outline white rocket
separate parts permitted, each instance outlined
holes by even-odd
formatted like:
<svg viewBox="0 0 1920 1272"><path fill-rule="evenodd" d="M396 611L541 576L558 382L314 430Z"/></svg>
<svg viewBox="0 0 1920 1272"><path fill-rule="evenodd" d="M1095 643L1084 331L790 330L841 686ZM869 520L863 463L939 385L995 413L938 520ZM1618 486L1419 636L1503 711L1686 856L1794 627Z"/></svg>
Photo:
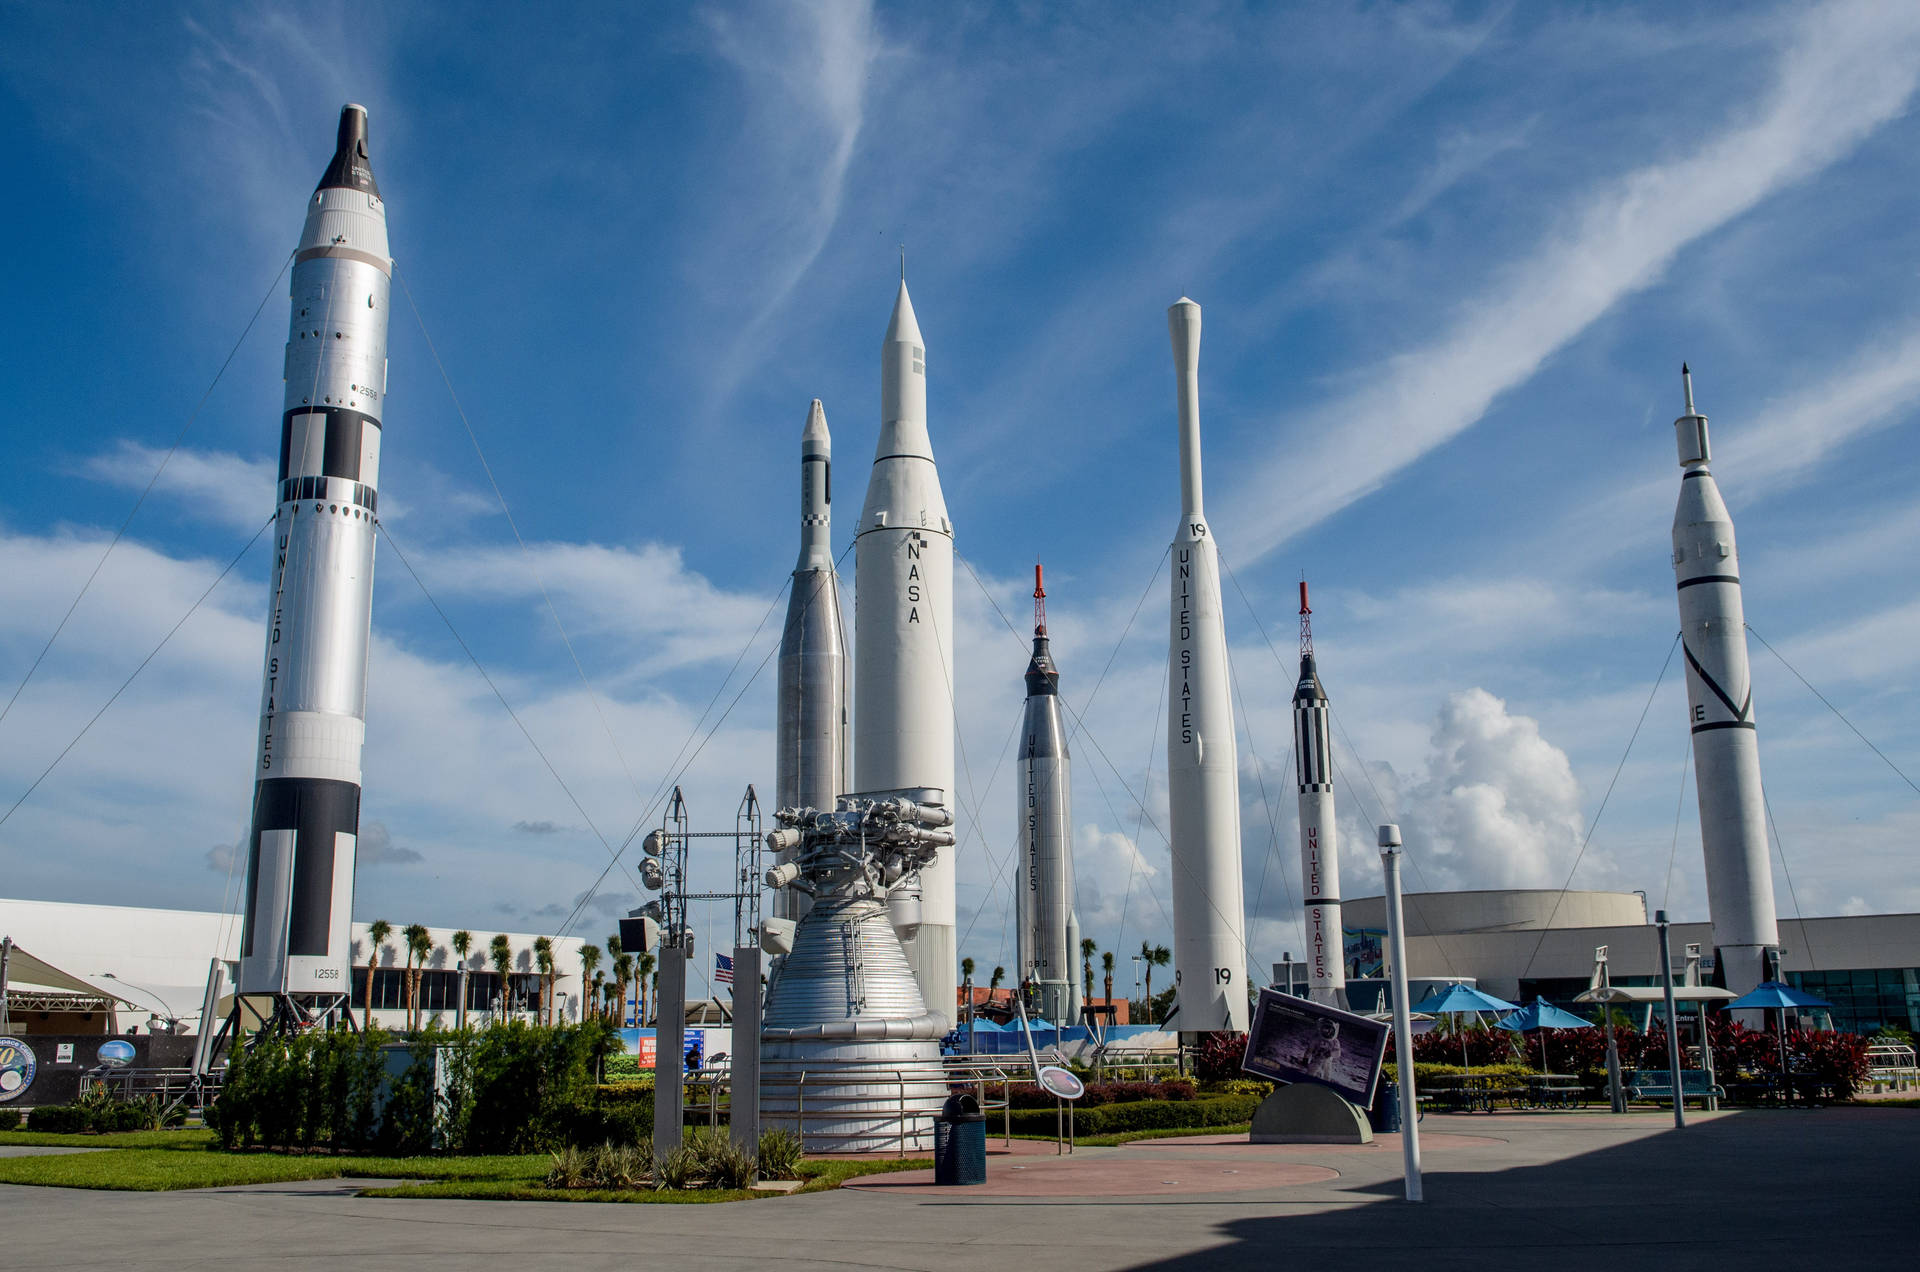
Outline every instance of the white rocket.
<svg viewBox="0 0 1920 1272"><path fill-rule="evenodd" d="M1731 518L1710 472L1707 418L1695 411L1689 368L1682 366L1685 413L1675 421L1679 462L1685 471L1673 527L1673 562L1677 583L1709 907L1722 978L1727 988L1743 994L1768 977L1768 953L1779 946L1735 537Z"/></svg>
<svg viewBox="0 0 1920 1272"><path fill-rule="evenodd" d="M831 539L831 441L821 401L812 401L801 440L801 548L790 588L789 605L778 658L776 808L833 810L837 796L847 793L847 687L845 639ZM799 920L810 908L810 896L797 889L781 888L774 893L774 917Z"/></svg>
<svg viewBox="0 0 1920 1272"><path fill-rule="evenodd" d="M1235 726L1232 713L1217 550L1204 515L1197 378L1201 325L1201 307L1184 296L1168 310L1178 396L1182 513L1173 543L1167 752L1174 910L1174 951L1179 1029L1184 1033L1246 1029L1248 1014L1239 803Z"/></svg>
<svg viewBox="0 0 1920 1272"><path fill-rule="evenodd" d="M858 793L904 792L917 804L953 809L955 759L953 657L953 537L927 429L925 347L903 278L882 346L881 425L872 474L856 537L855 783ZM897 884L889 897L889 908L928 1010L955 1019L957 975L953 846L943 846L932 863Z"/></svg>
<svg viewBox="0 0 1920 1272"><path fill-rule="evenodd" d="M1308 978L1308 996L1315 1001L1345 1008L1344 952L1330 738L1330 706L1318 677L1312 643L1307 585L1304 579L1300 582L1300 673L1293 704Z"/></svg>
<svg viewBox="0 0 1920 1272"><path fill-rule="evenodd" d="M278 1025L296 1025L345 1002L349 991L350 923L360 803L381 423L387 375L387 328L391 268L384 208L369 165L365 108L350 104L342 109L335 154L311 199L293 267L273 563L238 991Z"/></svg>
<svg viewBox="0 0 1920 1272"><path fill-rule="evenodd" d="M1027 689L1016 778L1018 869L1015 886L1018 972L1021 983L1036 986L1039 1013L1056 1024L1075 1024L1080 1014L1082 986L1076 962L1081 931L1074 908L1070 766L1067 735L1058 698L1059 673L1052 658L1045 620L1043 574L1036 564L1034 639L1025 679Z"/></svg>

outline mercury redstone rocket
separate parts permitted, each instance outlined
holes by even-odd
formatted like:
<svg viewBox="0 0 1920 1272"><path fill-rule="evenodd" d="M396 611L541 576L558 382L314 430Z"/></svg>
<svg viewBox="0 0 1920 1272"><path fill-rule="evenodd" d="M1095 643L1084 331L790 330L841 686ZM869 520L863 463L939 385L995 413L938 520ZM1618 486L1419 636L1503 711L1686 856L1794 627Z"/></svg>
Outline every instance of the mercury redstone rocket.
<svg viewBox="0 0 1920 1272"><path fill-rule="evenodd" d="M1041 566L1036 565L1034 636L1030 661L1024 676L1027 688L1017 772L1019 868L1016 884L1017 957L1020 980L1035 985L1039 1014L1055 1023L1072 1023L1079 1018L1081 987L1075 963L1079 942L1079 925L1074 909L1070 757L1058 696L1059 673L1051 656L1045 618L1045 596Z"/></svg>
<svg viewBox="0 0 1920 1272"><path fill-rule="evenodd" d="M1710 470L1707 419L1695 409L1689 368L1682 366L1685 413L1674 422L1683 481L1673 526L1673 562L1677 583L1709 907L1721 978L1727 988L1743 994L1770 976L1769 954L1779 946L1734 528Z"/></svg>
<svg viewBox="0 0 1920 1272"><path fill-rule="evenodd" d="M801 442L801 549L792 578L787 615L778 658L776 808L831 810L838 796L847 792L847 696L846 651L837 577L831 546L831 440L821 402L815 398L810 407ZM799 920L810 908L810 896L797 889L778 889L774 895L774 917Z"/></svg>
<svg viewBox="0 0 1920 1272"><path fill-rule="evenodd" d="M1300 673L1293 704L1308 977L1308 996L1313 1000L1345 1009L1344 953L1330 739L1330 706L1318 677L1312 641L1307 583L1300 582Z"/></svg>
<svg viewBox="0 0 1920 1272"><path fill-rule="evenodd" d="M928 435L924 343L903 278L882 346L881 430L856 540L855 790L862 795L901 794L919 806L949 809L954 786L953 536ZM945 844L924 866L893 884L887 904L927 1008L952 1020L956 1012L954 848Z"/></svg>
<svg viewBox="0 0 1920 1272"><path fill-rule="evenodd" d="M1172 575L1167 762L1171 827L1174 947L1179 1030L1187 1035L1220 1030L1246 1031L1248 991L1241 981L1246 968L1236 738L1231 705L1217 550L1204 515L1197 375L1201 332L1201 306L1184 296L1167 311L1176 373L1180 437L1181 517L1171 549Z"/></svg>
<svg viewBox="0 0 1920 1272"><path fill-rule="evenodd" d="M344 1004L349 990L350 922L360 804L381 421L387 378L387 331L391 263L384 207L370 168L366 110L351 103L341 111L336 151L309 203L292 271L290 335L286 350L276 526L238 990L253 1012L279 1026L296 1025Z"/></svg>

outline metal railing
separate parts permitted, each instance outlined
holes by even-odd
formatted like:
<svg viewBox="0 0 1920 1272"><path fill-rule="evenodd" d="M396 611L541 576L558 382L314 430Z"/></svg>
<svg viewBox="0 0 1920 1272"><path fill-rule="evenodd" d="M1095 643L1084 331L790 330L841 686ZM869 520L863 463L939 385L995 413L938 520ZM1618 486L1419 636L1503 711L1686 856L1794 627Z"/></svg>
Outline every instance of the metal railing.
<svg viewBox="0 0 1920 1272"><path fill-rule="evenodd" d="M910 1156L910 1145L931 1139L932 1111L913 1107L916 1088L946 1087L947 1072L937 1063L897 1068L822 1065L818 1060L762 1060L761 1084L762 1125L790 1124L804 1142L892 1140L900 1157ZM895 1108L888 1110L872 1107L848 1109L844 1100L808 1109L806 1092L810 1083L816 1088L832 1086L892 1087ZM840 1131L821 1129L821 1124L837 1121L862 1123L860 1130ZM769 1096L780 1101L788 1089L793 1092L793 1108L768 1108Z"/></svg>

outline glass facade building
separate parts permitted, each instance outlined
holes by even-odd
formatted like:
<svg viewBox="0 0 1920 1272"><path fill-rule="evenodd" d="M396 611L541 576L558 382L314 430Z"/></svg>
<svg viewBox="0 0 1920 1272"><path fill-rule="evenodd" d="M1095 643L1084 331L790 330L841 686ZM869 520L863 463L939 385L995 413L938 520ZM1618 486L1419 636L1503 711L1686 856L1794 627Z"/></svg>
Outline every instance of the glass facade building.
<svg viewBox="0 0 1920 1272"><path fill-rule="evenodd" d="M1832 1013L1835 1029L1869 1035L1890 1024L1920 1033L1920 968L1908 968L1787 972L1788 984L1835 1004Z"/></svg>

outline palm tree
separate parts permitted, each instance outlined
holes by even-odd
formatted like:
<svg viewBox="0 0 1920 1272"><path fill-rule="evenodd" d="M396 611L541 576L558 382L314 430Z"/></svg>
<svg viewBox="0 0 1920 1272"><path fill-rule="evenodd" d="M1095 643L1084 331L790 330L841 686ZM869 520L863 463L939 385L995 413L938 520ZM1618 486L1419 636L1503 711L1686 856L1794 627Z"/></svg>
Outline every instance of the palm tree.
<svg viewBox="0 0 1920 1272"><path fill-rule="evenodd" d="M614 1014L617 995L617 985L609 979L601 988L601 1012L604 1017L612 1018Z"/></svg>
<svg viewBox="0 0 1920 1272"><path fill-rule="evenodd" d="M1157 966L1164 967L1170 963L1170 951L1163 945L1155 946L1143 941L1141 954L1145 967L1145 983L1148 1023L1155 1023L1154 999L1151 987L1153 968Z"/></svg>
<svg viewBox="0 0 1920 1272"><path fill-rule="evenodd" d="M374 977L381 948L392 932L391 924L384 919L377 919L368 926L369 955L365 1007L363 1018L363 1032L370 1031L371 1010L374 998Z"/></svg>
<svg viewBox="0 0 1920 1272"><path fill-rule="evenodd" d="M600 947L590 944L583 944L580 953L582 972L582 1011L581 1015L583 1022L591 1013L594 1003L594 995L587 992L590 983L596 987L600 978L598 968L603 956Z"/></svg>
<svg viewBox="0 0 1920 1272"><path fill-rule="evenodd" d="M511 1008L511 973L514 956L509 939L505 934L496 934L489 944L489 960L498 979L498 1000L500 1005L494 1020L495 1025Z"/></svg>
<svg viewBox="0 0 1920 1272"><path fill-rule="evenodd" d="M459 930L454 933L450 942L459 964L458 1003L456 1028L465 1029L468 996L469 958L473 943L473 936L469 931Z"/></svg>
<svg viewBox="0 0 1920 1272"><path fill-rule="evenodd" d="M1006 973L1004 966L996 965L990 976L988 1005L992 1005L994 996L1005 977Z"/></svg>
<svg viewBox="0 0 1920 1272"><path fill-rule="evenodd" d="M654 992L657 985L657 958L652 952L642 951L636 958L636 974L639 982L641 999L640 1006L639 1027L647 1027L654 998Z"/></svg>
<svg viewBox="0 0 1920 1272"><path fill-rule="evenodd" d="M974 959L968 957L961 960L962 981L965 992L964 997L964 1004L969 1020L973 1015L972 986L976 964Z"/></svg>
<svg viewBox="0 0 1920 1272"><path fill-rule="evenodd" d="M1113 1001L1113 976L1115 968L1115 955L1112 950L1102 952L1101 961L1104 977L1105 1003L1111 1008Z"/></svg>
<svg viewBox="0 0 1920 1272"><path fill-rule="evenodd" d="M557 976L552 940L546 936L535 937L533 945L535 968L541 979L539 1018L550 1024L553 993Z"/></svg>
<svg viewBox="0 0 1920 1272"><path fill-rule="evenodd" d="M1083 937L1080 943L1080 952L1083 962L1083 999L1091 999L1093 986L1093 958L1098 948L1096 942L1091 938Z"/></svg>
<svg viewBox="0 0 1920 1272"><path fill-rule="evenodd" d="M429 930L418 923L409 925L402 931L407 952L408 1030L418 1030L421 1013L420 992L421 975L433 949L433 943Z"/></svg>
<svg viewBox="0 0 1920 1272"><path fill-rule="evenodd" d="M604 973L596 968L592 977L592 993L585 996L585 1004L588 1010L598 1016L601 1003L606 996L602 991L604 987L611 989L606 984L606 978Z"/></svg>
<svg viewBox="0 0 1920 1272"><path fill-rule="evenodd" d="M622 950L613 958L613 973L617 990L617 1010L615 1014L616 1027L625 1028L627 1020L626 1004L629 986L633 983L635 968L634 956Z"/></svg>

